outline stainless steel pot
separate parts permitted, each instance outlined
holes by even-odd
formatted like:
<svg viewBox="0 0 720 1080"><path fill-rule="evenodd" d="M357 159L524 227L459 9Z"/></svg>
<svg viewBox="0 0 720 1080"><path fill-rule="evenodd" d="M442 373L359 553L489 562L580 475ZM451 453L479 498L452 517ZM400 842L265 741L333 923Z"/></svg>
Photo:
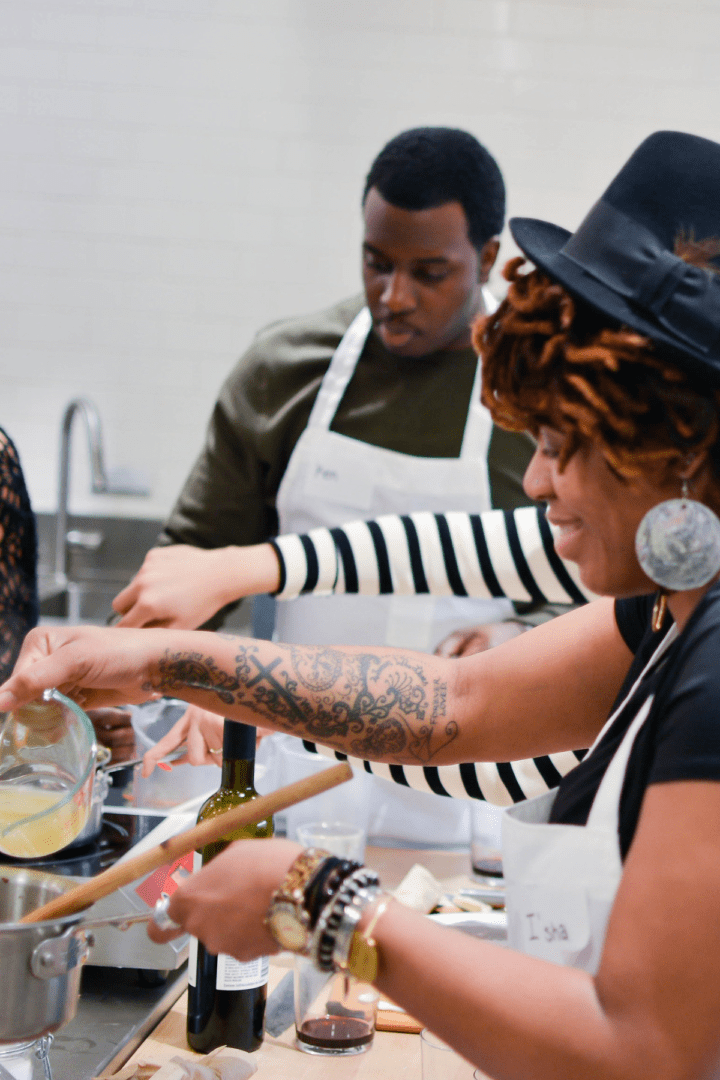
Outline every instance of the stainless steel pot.
<svg viewBox="0 0 720 1080"><path fill-rule="evenodd" d="M135 922L149 920L154 912L84 921L82 912L46 922L24 924L19 922L23 915L75 886L75 882L69 879L21 867L0 866L0 970L5 988L3 1007L0 1011L0 1043L19 1043L36 1040L55 1031L71 1020L76 1012L82 964L87 960L93 941L91 930L99 926L113 925L123 929Z"/></svg>
<svg viewBox="0 0 720 1080"><path fill-rule="evenodd" d="M104 746L98 746L95 762L95 766L88 818L83 828L76 838L61 851L67 851L94 841L101 834L103 808L112 780L109 774L114 769L110 764L112 753L110 749Z"/></svg>
<svg viewBox="0 0 720 1080"><path fill-rule="evenodd" d="M89 813L86 824L76 838L61 851L68 851L92 842L99 836L102 830L102 816L104 806L112 780L111 773L131 769L142 764L144 758L140 757L127 761L111 763L112 751L101 744L97 750ZM184 744L165 757L162 763L170 763L187 752Z"/></svg>

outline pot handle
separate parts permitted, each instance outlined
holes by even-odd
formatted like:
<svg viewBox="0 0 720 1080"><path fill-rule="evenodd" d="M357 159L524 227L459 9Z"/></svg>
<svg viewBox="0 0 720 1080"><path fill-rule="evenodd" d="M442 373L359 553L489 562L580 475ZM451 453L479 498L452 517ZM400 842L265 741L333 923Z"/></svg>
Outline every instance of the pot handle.
<svg viewBox="0 0 720 1080"><path fill-rule="evenodd" d="M137 767L143 763L145 757L139 757L131 760L102 765L103 771L107 774ZM162 766L171 764L177 759L187 753L187 748L184 744L167 754L158 764Z"/></svg>
<svg viewBox="0 0 720 1080"><path fill-rule="evenodd" d="M79 964L85 963L94 944L94 937L91 931L103 927L112 926L124 932L133 924L153 920L163 929L174 929L179 927L166 913L170 897L165 892L157 902L153 910L140 914L130 913L87 920L71 927L62 935L45 939L34 948L30 961L30 966L33 974L37 977L46 980L66 973Z"/></svg>
<svg viewBox="0 0 720 1080"><path fill-rule="evenodd" d="M67 974L73 968L86 962L90 951L91 942L77 927L72 927L62 935L45 939L34 949L30 957L30 968L33 975L44 980Z"/></svg>

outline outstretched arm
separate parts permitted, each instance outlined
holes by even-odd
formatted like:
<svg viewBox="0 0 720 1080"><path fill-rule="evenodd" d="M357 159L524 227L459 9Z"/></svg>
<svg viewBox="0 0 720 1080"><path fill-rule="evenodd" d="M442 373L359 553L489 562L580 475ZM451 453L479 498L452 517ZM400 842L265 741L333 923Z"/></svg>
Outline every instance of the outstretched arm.
<svg viewBox="0 0 720 1080"><path fill-rule="evenodd" d="M520 602L567 604L581 603L592 597L579 582L576 569L555 555L550 527L538 507L524 507L512 512L488 511L482 514L421 512L408 515L388 515L367 522L359 521L332 529L318 528L305 535L289 534L267 544L206 550L181 545L151 549L134 579L113 601L113 608L122 615L119 625L194 628L204 623L223 606L242 597L267 592L289 601L304 593L327 595L340 593L460 595L484 599L505 597Z"/></svg>
<svg viewBox="0 0 720 1080"><path fill-rule="evenodd" d="M484 800L495 806L508 806L543 793L559 784L561 778L571 771L584 756L585 750L569 750L512 761L468 761L451 764L402 764L357 757L303 738L304 749L334 760L348 760L354 769L418 791L452 798ZM196 765L217 764L217 753L223 738L223 717L215 713L191 705L166 735L144 755L143 776L148 777L159 761L183 745L186 753L174 760L175 765L190 763Z"/></svg>
<svg viewBox="0 0 720 1080"><path fill-rule="evenodd" d="M541 508L532 506L509 511L491 510L480 514L416 512L408 515L384 515L374 520L353 522L332 529L316 528L307 534L278 536L273 542L281 566L277 598L290 600L301 594L327 595L340 593L463 596L481 599L504 598L524 603L577 604L594 598L580 582L575 565L563 562L554 551L552 531Z"/></svg>
<svg viewBox="0 0 720 1080"><path fill-rule="evenodd" d="M156 695L173 695L235 719L270 727L323 743L346 754L387 762L428 765L470 761L504 761L588 746L601 726L632 658L616 627L612 601L600 600L568 613L490 651L457 661L387 648L297 646L190 631L102 629L89 627L36 629L26 640L15 673L0 692L0 710L34 698L45 688L54 685L86 707L142 701Z"/></svg>

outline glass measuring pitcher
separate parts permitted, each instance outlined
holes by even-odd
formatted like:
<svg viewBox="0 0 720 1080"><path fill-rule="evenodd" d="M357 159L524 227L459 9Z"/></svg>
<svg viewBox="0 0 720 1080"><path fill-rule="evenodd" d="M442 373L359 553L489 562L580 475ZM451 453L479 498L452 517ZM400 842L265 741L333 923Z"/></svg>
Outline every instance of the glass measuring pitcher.
<svg viewBox="0 0 720 1080"><path fill-rule="evenodd" d="M36 858L58 851L74 840L84 828L90 811L97 745L94 729L88 717L74 702L53 689L44 692L43 699L0 716L0 854L23 858Z"/></svg>

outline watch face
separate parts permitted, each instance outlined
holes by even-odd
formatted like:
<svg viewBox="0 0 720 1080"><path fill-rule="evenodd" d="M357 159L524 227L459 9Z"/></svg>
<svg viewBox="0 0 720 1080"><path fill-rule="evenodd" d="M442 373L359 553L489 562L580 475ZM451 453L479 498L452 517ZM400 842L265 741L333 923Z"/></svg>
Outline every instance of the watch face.
<svg viewBox="0 0 720 1080"><path fill-rule="evenodd" d="M306 947L308 936L308 930L299 920L295 910L277 906L270 915L268 920L271 931L276 940L283 948L293 952L299 952Z"/></svg>

